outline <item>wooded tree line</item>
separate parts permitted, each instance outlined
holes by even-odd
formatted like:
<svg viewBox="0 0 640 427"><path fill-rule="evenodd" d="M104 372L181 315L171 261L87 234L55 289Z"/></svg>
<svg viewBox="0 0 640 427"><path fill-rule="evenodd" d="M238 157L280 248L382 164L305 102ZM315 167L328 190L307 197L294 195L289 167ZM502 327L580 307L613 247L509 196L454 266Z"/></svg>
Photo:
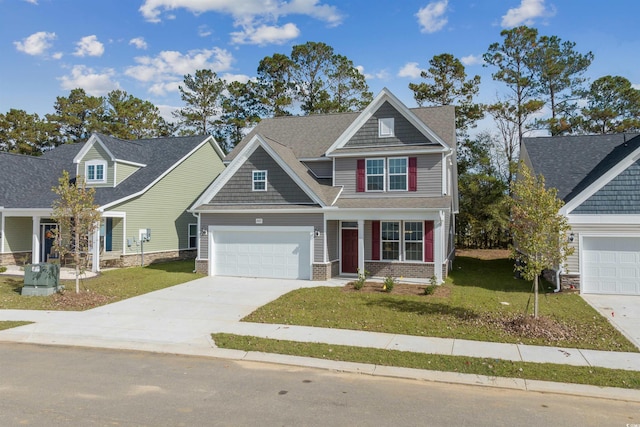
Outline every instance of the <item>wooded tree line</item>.
<svg viewBox="0 0 640 427"><path fill-rule="evenodd" d="M477 103L481 80L479 76L468 77L461 61L447 52L429 59L429 68L421 73L421 81L408 84L418 105L454 105L456 109L460 197L457 236L459 246L492 247L505 245L507 241L508 196L523 136L535 129L545 131L552 135L640 131L640 93L625 77L607 75L590 82L584 76L595 56L591 52L581 53L574 42L563 40L556 36L539 35L537 29L522 26L500 32L501 40L490 45L483 57L486 67L493 69L492 78L504 88L491 104ZM117 89L102 97L89 96L83 89L74 89L65 97L57 97L53 112L42 117L15 108L0 116L0 150L35 155L60 144L85 141L94 130L125 139L133 139L172 135L213 134L226 150L232 149L253 126L263 118L295 114L307 114L359 111L373 99L365 78L349 58L336 53L332 47L319 41L293 46L289 56L279 53L263 58L257 66L256 79L245 82L225 82L212 71L204 69L185 76L179 90L184 106L173 113L174 121L163 120L156 105ZM486 115L493 120L493 126L472 136L470 132Z"/></svg>

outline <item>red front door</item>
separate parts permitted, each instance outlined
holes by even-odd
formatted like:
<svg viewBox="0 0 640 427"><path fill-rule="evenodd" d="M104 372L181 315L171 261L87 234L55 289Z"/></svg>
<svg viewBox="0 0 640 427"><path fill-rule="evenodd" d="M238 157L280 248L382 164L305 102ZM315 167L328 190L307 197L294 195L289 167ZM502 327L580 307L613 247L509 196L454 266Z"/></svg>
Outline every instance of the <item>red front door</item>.
<svg viewBox="0 0 640 427"><path fill-rule="evenodd" d="M342 273L357 273L358 267L358 230L346 229L342 229Z"/></svg>

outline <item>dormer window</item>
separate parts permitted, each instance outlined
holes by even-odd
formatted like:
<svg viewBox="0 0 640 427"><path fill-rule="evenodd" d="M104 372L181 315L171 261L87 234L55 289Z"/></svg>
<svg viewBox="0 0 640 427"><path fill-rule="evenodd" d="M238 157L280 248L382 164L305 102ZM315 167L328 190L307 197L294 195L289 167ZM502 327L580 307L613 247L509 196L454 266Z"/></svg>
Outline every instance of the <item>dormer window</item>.
<svg viewBox="0 0 640 427"><path fill-rule="evenodd" d="M257 170L252 172L252 191L267 191L267 170Z"/></svg>
<svg viewBox="0 0 640 427"><path fill-rule="evenodd" d="M106 183L106 162L101 160L96 160L94 161L87 161L85 164L85 175L87 183Z"/></svg>
<svg viewBox="0 0 640 427"><path fill-rule="evenodd" d="M394 137L394 118L381 118L378 120L379 128L379 137L383 138L388 137Z"/></svg>

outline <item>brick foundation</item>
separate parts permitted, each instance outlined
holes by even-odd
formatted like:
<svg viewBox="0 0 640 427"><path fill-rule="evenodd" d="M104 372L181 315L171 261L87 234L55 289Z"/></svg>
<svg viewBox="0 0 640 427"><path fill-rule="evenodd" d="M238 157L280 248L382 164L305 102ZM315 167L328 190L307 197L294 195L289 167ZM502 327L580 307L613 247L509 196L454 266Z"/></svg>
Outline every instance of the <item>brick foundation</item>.
<svg viewBox="0 0 640 427"><path fill-rule="evenodd" d="M365 264L365 270L372 276L385 277L389 276L394 277L421 278L429 279L434 275L434 263L411 263L389 262L383 262L367 261ZM443 277L446 277L447 271L447 267L443 265Z"/></svg>
<svg viewBox="0 0 640 427"><path fill-rule="evenodd" d="M208 260L197 259L195 262L195 269L197 273L204 274L208 274Z"/></svg>
<svg viewBox="0 0 640 427"><path fill-rule="evenodd" d="M25 265L31 263L31 253L30 251L24 252L8 253L0 254L0 265Z"/></svg>
<svg viewBox="0 0 640 427"><path fill-rule="evenodd" d="M561 290L576 291L580 291L580 275L574 274L561 274L560 276Z"/></svg>
<svg viewBox="0 0 640 427"><path fill-rule="evenodd" d="M331 263L313 263L312 266L312 279L310 280L317 281L323 281L327 280L331 278L332 269L331 267Z"/></svg>

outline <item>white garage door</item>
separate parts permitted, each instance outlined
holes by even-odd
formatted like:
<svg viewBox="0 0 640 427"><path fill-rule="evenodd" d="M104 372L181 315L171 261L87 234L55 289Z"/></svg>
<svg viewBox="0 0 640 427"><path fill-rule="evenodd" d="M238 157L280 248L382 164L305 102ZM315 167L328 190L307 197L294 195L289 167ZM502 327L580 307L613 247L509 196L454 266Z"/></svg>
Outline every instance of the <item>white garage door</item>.
<svg viewBox="0 0 640 427"><path fill-rule="evenodd" d="M223 276L260 277L271 278L311 279L311 243L313 228L305 227L245 227L236 229L222 228L212 230L213 249L211 252L214 258L211 262L213 267L213 274Z"/></svg>
<svg viewBox="0 0 640 427"><path fill-rule="evenodd" d="M640 295L640 238L628 237L584 237L582 253L582 292L587 293L607 294Z"/></svg>

